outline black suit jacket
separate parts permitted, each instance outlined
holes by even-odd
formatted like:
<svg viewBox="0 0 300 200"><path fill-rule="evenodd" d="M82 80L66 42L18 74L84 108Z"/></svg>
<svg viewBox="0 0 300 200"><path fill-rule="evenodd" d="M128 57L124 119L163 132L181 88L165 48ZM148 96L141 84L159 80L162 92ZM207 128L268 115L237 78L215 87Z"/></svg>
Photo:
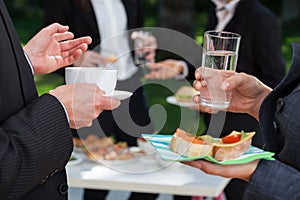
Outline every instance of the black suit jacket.
<svg viewBox="0 0 300 200"><path fill-rule="evenodd" d="M241 40L237 68L237 72L244 72L255 76L264 83L273 88L278 84L285 74L285 66L283 57L281 51L281 31L279 22L275 15L272 13L256 0L241 0L237 6L236 11L233 17L224 29L224 31L234 32L241 35ZM218 21L215 12L214 7L209 17L209 21L206 30L214 30Z"/></svg>
<svg viewBox="0 0 300 200"><path fill-rule="evenodd" d="M293 61L289 73L284 79L267 97L262 104L259 115L262 135L264 136L266 143L266 149L275 153L276 161L261 161L252 176L246 191L244 198L249 200L256 199L270 200L277 199L300 199L300 195L299 191L300 187L300 148L299 150L300 142L299 132L300 126L300 105L299 107L300 98L300 43L295 43L293 46Z"/></svg>
<svg viewBox="0 0 300 200"><path fill-rule="evenodd" d="M55 22L70 26L70 31L74 33L75 37L87 36L91 36L93 41L89 46L89 49L92 50L95 48L99 48L99 46L101 39L98 26L93 8L90 1L86 0L86 4L82 6L82 1L78 0L47 0L45 8L45 26ZM137 28L141 28L143 25L143 16L142 11L141 4L139 0L122 0L127 16L127 29L129 30ZM58 71L60 74L64 75L64 69Z"/></svg>
<svg viewBox="0 0 300 200"><path fill-rule="evenodd" d="M56 98L51 95L44 95L38 98L31 69L25 57L17 36L4 4L3 0L0 3L0 67L0 168L0 199L66 199L67 189L65 170L65 165L69 157L72 150L72 141L69 127L66 118L64 109Z"/></svg>
<svg viewBox="0 0 300 200"><path fill-rule="evenodd" d="M234 16L224 29L224 31L228 31L237 33L241 35L241 40L237 65L237 72L244 72L253 75L266 84L271 87L275 87L285 75L285 66L281 50L281 31L279 22L275 15L273 14L260 3L256 0L241 0L237 6ZM259 133L259 126L255 119L246 114L242 114L226 113L226 118L222 134L230 133L234 129L251 131L255 130ZM215 8L213 5L206 30L214 30L218 21L215 12ZM261 147L263 146L263 142L261 138L258 138L260 134L256 134L254 141L254 144Z"/></svg>

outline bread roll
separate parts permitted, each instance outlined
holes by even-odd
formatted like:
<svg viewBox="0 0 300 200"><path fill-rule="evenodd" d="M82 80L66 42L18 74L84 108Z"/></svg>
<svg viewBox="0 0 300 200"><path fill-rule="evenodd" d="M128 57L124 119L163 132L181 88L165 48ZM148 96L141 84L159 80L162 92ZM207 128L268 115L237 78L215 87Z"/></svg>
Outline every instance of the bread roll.
<svg viewBox="0 0 300 200"><path fill-rule="evenodd" d="M255 132L248 132L250 133L245 133L246 135L246 137L237 142L228 144L223 143L222 140L220 140L214 144L214 158L219 161L234 159L240 156L249 151L251 144L252 138L255 134ZM229 135L240 134L242 133L235 131L234 131Z"/></svg>
<svg viewBox="0 0 300 200"><path fill-rule="evenodd" d="M190 157L204 155L208 155L212 156L213 154L213 150L212 152L213 147L212 145L206 142L196 138L196 137L178 128L172 138L170 144L170 148L172 151L185 156Z"/></svg>
<svg viewBox="0 0 300 200"><path fill-rule="evenodd" d="M191 102L193 101L193 97L197 94L200 93L196 91L193 87L189 86L183 86L181 87L177 90L177 91L175 95L178 102Z"/></svg>

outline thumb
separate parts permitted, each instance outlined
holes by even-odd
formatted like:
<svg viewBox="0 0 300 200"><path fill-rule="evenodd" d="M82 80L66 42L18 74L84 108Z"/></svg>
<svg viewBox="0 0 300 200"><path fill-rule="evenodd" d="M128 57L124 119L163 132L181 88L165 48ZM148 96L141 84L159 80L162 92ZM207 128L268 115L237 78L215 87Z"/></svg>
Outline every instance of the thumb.
<svg viewBox="0 0 300 200"><path fill-rule="evenodd" d="M240 86L246 82L245 76L244 75L240 73L237 73L228 78L222 83L221 88L224 91L231 91Z"/></svg>

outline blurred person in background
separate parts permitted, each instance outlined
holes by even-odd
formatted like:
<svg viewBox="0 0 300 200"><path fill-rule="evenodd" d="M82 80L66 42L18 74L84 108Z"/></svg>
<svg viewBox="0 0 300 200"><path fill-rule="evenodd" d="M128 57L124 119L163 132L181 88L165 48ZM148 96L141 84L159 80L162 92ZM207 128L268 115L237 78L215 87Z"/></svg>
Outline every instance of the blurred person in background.
<svg viewBox="0 0 300 200"><path fill-rule="evenodd" d="M212 0L213 4L210 12L206 30L216 30L232 32L240 34L241 38L237 67L236 72L245 72L256 77L273 89L285 75L285 65L281 50L281 31L280 24L277 18L271 11L256 0ZM220 137L230 133L234 130L257 131L253 141L253 145L261 148L265 145L260 133L259 124L252 116L245 114L227 112L225 122ZM190 78L194 73L195 67L186 67L182 61L172 59L168 59L160 62L147 65L152 71L144 76L147 78L165 79L170 78L183 74ZM233 179L225 189L226 197L230 200L241 199L247 184L245 181ZM220 133L219 127L212 124L210 125L211 114L204 114L204 120L209 132L214 133ZM213 116L217 118L223 114L221 111Z"/></svg>
<svg viewBox="0 0 300 200"><path fill-rule="evenodd" d="M46 10L45 24L56 22L69 25L71 30L76 37L88 34L92 37L93 42L89 47L89 49L73 66L94 67L101 66L118 69L118 80L116 90L123 90L133 92L133 95L128 99L122 101L122 105L113 112L105 110L94 124L99 122L101 130L96 129L97 133L93 133L105 136L113 135L117 141L126 141L129 146L136 146L138 137L143 133L153 133L154 131L148 111L148 107L140 78L144 76L143 70L138 66L135 65L130 48L130 36L124 33L129 30L143 27L143 21L142 8L140 1L130 0L47 0L45 12ZM96 190L86 189L84 193L84 200L105 199L108 193L106 190ZM128 199L156 199L157 194L146 194L133 192ZM145 57L146 61L153 61L156 53L151 49ZM89 135L94 131L91 127L85 130ZM109 56L114 56L115 60L112 62ZM127 54L119 55L123 52L127 52ZM64 74L64 70L58 73ZM114 42L114 36L117 38ZM108 40L111 42L104 42Z"/></svg>

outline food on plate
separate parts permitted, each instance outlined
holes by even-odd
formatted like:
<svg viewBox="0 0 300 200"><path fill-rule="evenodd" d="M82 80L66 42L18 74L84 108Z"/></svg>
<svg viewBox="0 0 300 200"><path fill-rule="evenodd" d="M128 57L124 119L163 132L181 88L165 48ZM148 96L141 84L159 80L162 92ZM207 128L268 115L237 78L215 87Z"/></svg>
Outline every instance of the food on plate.
<svg viewBox="0 0 300 200"><path fill-rule="evenodd" d="M215 159L220 161L234 159L249 151L251 145L252 139L252 138L255 134L255 132L251 132L245 133L244 131L240 132L236 131L233 131L232 133L224 137L217 141L214 145L214 157Z"/></svg>
<svg viewBox="0 0 300 200"><path fill-rule="evenodd" d="M78 147L82 148L85 154L89 159L97 161L104 160L122 160L131 159L132 155L128 149L128 147L127 142L119 142L115 144L115 142L113 138L112 137L108 137L100 138L96 135L90 134L85 139L73 138L74 144L75 146L75 144L79 145Z"/></svg>
<svg viewBox="0 0 300 200"><path fill-rule="evenodd" d="M211 142L193 135L181 129L177 128L177 129L172 138L170 144L170 149L175 152L181 155L183 155L189 157L197 156L202 155L208 155L212 156L213 154L213 146Z"/></svg>
<svg viewBox="0 0 300 200"><path fill-rule="evenodd" d="M155 152L155 148L148 142L142 137L139 137L137 140L137 144L140 149L145 153L149 153L150 154Z"/></svg>
<svg viewBox="0 0 300 200"><path fill-rule="evenodd" d="M209 135L201 136L195 136L185 131L178 128L172 137L170 144L170 148L172 151L184 156L191 157L196 156L207 155L211 156L217 160L220 161L234 159L249 151L251 144L252 138L255 134L255 132L251 132L245 133L243 130L242 132L234 131L230 134L222 138L213 138Z"/></svg>
<svg viewBox="0 0 300 200"><path fill-rule="evenodd" d="M199 93L192 87L190 86L183 86L181 87L177 90L177 91L175 95L178 102L193 102L193 97L197 94Z"/></svg>

